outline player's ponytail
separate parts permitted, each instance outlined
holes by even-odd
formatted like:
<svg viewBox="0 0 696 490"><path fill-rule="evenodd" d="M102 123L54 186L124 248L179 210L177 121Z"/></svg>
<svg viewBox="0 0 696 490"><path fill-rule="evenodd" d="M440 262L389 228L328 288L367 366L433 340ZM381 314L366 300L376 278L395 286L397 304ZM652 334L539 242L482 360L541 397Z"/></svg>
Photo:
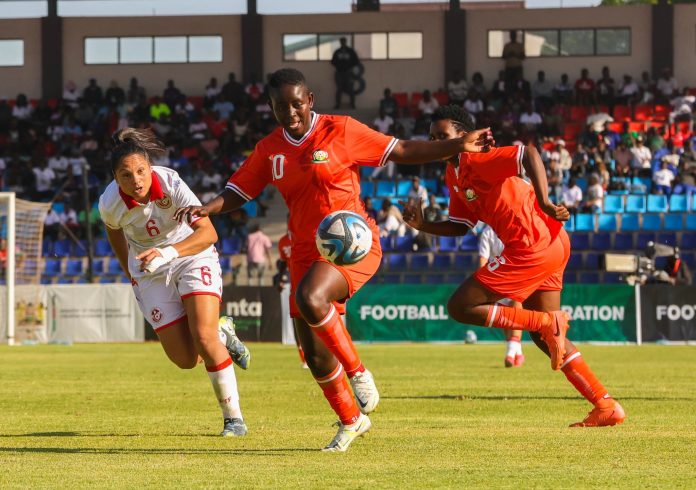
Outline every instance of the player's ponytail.
<svg viewBox="0 0 696 490"><path fill-rule="evenodd" d="M143 156L151 163L154 157L162 155L166 152L165 147L150 128L142 129L132 128L128 127L118 131L112 135L111 167L114 174L125 157L134 154L139 154Z"/></svg>

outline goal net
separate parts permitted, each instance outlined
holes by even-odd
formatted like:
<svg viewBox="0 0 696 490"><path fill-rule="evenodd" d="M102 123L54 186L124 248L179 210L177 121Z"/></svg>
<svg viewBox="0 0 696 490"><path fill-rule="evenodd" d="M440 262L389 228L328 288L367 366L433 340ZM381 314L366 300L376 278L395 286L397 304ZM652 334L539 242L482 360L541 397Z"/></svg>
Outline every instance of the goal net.
<svg viewBox="0 0 696 490"><path fill-rule="evenodd" d="M52 204L31 202L16 198L14 193L0 193L0 342L11 344L27 341L45 341L46 304L39 287L42 268L42 245L44 220Z"/></svg>

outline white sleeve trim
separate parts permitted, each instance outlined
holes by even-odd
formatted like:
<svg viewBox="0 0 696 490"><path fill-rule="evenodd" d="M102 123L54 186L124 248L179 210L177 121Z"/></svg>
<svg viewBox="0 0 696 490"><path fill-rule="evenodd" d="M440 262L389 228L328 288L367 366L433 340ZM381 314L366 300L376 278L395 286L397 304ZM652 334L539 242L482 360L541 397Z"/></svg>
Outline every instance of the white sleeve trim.
<svg viewBox="0 0 696 490"><path fill-rule="evenodd" d="M524 168L522 163L524 155L525 148L524 145L518 145L517 158L518 175L523 175L524 173Z"/></svg>
<svg viewBox="0 0 696 490"><path fill-rule="evenodd" d="M450 215L448 219L453 222L456 223L460 224L464 224L470 228L472 228L476 225L470 221L470 220L453 216Z"/></svg>
<svg viewBox="0 0 696 490"><path fill-rule="evenodd" d="M228 182L226 185L226 189L232 190L233 191L240 195L245 201L251 201L252 199L249 195L239 188L236 184L230 183Z"/></svg>
<svg viewBox="0 0 696 490"><path fill-rule="evenodd" d="M391 142L389 143L382 156L379 162L379 166L383 166L387 164L388 158L399 140L396 138L392 138Z"/></svg>

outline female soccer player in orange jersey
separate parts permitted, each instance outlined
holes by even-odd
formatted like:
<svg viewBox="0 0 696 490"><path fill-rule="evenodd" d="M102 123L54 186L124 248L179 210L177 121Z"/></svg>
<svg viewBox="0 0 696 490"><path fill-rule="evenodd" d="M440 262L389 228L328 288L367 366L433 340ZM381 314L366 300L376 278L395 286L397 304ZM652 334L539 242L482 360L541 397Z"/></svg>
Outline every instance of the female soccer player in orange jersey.
<svg viewBox="0 0 696 490"><path fill-rule="evenodd" d="M450 190L450 212L448 221L424 222L420 206L406 206L404 220L414 228L430 234L445 236L464 235L480 220L488 224L496 233L504 245L503 254L492 258L461 285L450 298L448 308L450 316L459 322L497 328L527 330L534 341L551 359L552 370L561 369L573 386L595 407L583 421L571 425L581 427L615 425L624 421L624 410L609 394L590 369L575 346L565 336L569 320L568 315L560 310L563 271L570 255L569 239L561 223L570 217L567 208L552 204L548 197L548 187L543 164L534 146L509 146L495 148L485 154L453 154L447 160L446 182ZM441 141L464 137L475 128L470 115L457 106L440 107L433 115L430 132L431 139ZM505 297L523 303L523 309L497 303ZM524 171L532 184L520 177Z"/></svg>
<svg viewBox="0 0 696 490"><path fill-rule="evenodd" d="M354 439L370 430L371 422L367 415L377 407L379 396L371 373L365 369L340 316L345 310L345 301L373 276L379 266L382 254L376 224L367 215L360 197L359 165L380 166L390 160L401 163L424 163L462 152L486 151L492 143L489 129L471 132L464 138L433 142L398 140L375 131L349 117L318 114L312 111L314 97L301 73L293 69L280 69L269 80L271 107L280 127L258 143L254 151L229 181L221 194L205 205L184 207L177 214L179 219L193 219L234 210L259 194L268 183L277 187L289 207L289 232L292 240L291 271L291 310L309 368L340 420L338 433L324 451L345 451ZM321 257L315 245L315 234L321 219L337 209L357 212L370 224L373 234L373 245L370 254L355 265L335 266Z"/></svg>

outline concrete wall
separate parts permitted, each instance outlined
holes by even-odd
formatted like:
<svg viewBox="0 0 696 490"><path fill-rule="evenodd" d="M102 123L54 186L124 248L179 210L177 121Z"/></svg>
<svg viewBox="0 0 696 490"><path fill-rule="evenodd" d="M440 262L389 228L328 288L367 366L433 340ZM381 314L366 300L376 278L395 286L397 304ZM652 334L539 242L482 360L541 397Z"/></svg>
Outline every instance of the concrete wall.
<svg viewBox="0 0 696 490"><path fill-rule="evenodd" d="M631 54L627 56L581 57L562 57L528 58L524 63L525 78L531 81L535 79L538 70L544 70L549 80L556 82L562 73L568 73L571 83L579 77L581 68L585 67L589 69L591 78L598 79L601 75L601 67L609 66L615 80L620 81L623 74L631 74L636 80L644 70L649 70L651 65L651 8L648 4L635 6L522 10L474 10L467 12L467 78L477 71L482 73L488 86L497 78L498 71L503 68L503 61L498 58L487 58L487 30L562 28L631 27ZM690 32L693 37L693 24Z"/></svg>
<svg viewBox="0 0 696 490"><path fill-rule="evenodd" d="M41 94L41 19L6 19L0 21L0 39L24 39L24 66L18 67L0 67L0 97L6 97L10 99L15 99L18 93L24 93L30 98L39 98Z"/></svg>
<svg viewBox="0 0 696 490"><path fill-rule="evenodd" d="M443 74L444 55L443 12L398 12L383 13L363 12L349 15L264 16L263 20L264 30L264 66L267 73L282 67L292 67L300 70L305 74L316 97L317 108L333 107L335 91L334 70L328 61L305 61L283 62L282 34L301 33L419 31L423 33L423 60L394 60L364 61L367 90L355 100L358 108L376 108L386 86L395 92L408 91L421 91L427 88L436 89L444 85ZM347 104L346 96L343 102Z"/></svg>
<svg viewBox="0 0 696 490"><path fill-rule="evenodd" d="M104 90L112 79L116 80L122 87L126 86L131 77L135 76L146 89L148 95L161 95L168 79L173 79L177 87L188 95L202 95L210 77L216 76L221 85L227 78L227 74L232 70L240 79L241 61L241 22L239 16L223 16L207 17L142 17L129 19L119 18L64 18L64 80L74 80L80 88L84 88L93 76ZM139 36L172 35L221 35L223 39L223 63L218 63L98 65L84 65L84 38L99 36Z"/></svg>
<svg viewBox="0 0 696 490"><path fill-rule="evenodd" d="M675 76L680 86L696 86L696 5L682 4L676 4L674 7L674 52Z"/></svg>

